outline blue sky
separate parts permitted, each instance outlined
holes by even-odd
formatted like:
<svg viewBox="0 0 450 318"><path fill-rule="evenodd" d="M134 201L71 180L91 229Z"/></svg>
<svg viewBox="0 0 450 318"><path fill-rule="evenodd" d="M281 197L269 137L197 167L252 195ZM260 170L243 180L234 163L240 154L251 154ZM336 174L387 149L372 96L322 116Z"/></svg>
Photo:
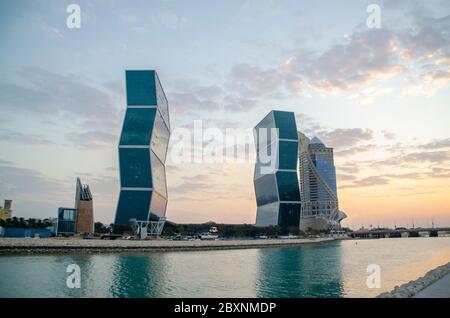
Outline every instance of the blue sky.
<svg viewBox="0 0 450 318"><path fill-rule="evenodd" d="M296 111L299 129L311 135L318 135L330 146L335 148L341 208L349 215L348 224L354 226L378 222L409 222L414 218L425 225L432 218L448 225L450 221L449 181L450 169L449 155L450 43L450 6L448 1L268 1L75 1L81 7L81 29L66 28L67 7L73 1L4 1L0 2L0 148L0 199L13 198L16 215L40 217L55 216L57 206L72 206L76 176L90 184L95 196L96 219L110 223L114 216L118 187L117 157L116 148L124 111L124 69L157 69L169 101L172 127L192 127L194 120L202 120L210 126L252 128L271 108ZM252 163L222 166L210 165L178 165L168 162L169 219L181 222L198 222L212 220L231 223L254 222L256 210L252 181ZM368 29L366 6L375 2L381 6L381 29Z"/></svg>

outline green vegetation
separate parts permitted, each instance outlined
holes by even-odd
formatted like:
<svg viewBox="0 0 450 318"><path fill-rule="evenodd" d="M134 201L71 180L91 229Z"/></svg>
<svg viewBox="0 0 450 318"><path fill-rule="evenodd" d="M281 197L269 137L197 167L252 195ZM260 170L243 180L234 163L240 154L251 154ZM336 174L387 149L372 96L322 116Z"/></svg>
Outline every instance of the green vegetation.
<svg viewBox="0 0 450 318"><path fill-rule="evenodd" d="M94 233L103 234L109 233L111 232L112 224L111 224L108 226L107 226L100 222L95 222L94 225Z"/></svg>
<svg viewBox="0 0 450 318"><path fill-rule="evenodd" d="M1 227L10 228L27 228L44 229L53 225L52 221L49 219L44 219L44 220L32 218L27 219L21 218L13 217L10 219L4 220L0 220L0 225Z"/></svg>
<svg viewBox="0 0 450 318"><path fill-rule="evenodd" d="M166 237L179 235L184 236L195 236L201 233L208 232L212 226L218 227L220 237L231 238L254 238L259 236L276 237L280 235L297 235L302 236L305 234L295 227L291 228L282 228L278 226L262 227L257 227L253 225L244 224L240 225L217 224L213 223L193 224L175 224L171 222L166 222L163 231L162 236ZM129 226L114 224L110 224L108 227L99 222L95 222L95 233L102 234L106 233L123 234L132 234L132 230Z"/></svg>
<svg viewBox="0 0 450 318"><path fill-rule="evenodd" d="M193 236L201 233L208 232L212 225L213 226L218 227L219 235L226 238L241 238L252 237L252 238L260 236L275 237L279 235L304 235L298 228L282 228L278 226L262 227L257 227L253 225L244 224L240 225L233 225L209 223L201 224L175 224L167 222L163 231L162 236L172 236L176 235L189 236Z"/></svg>

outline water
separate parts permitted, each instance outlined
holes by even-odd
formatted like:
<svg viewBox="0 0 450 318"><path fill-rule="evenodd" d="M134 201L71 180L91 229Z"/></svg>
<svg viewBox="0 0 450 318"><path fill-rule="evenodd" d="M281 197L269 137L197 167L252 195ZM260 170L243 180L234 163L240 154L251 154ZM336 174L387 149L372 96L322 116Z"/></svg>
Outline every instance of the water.
<svg viewBox="0 0 450 318"><path fill-rule="evenodd" d="M416 238L342 241L291 248L273 248L207 251L163 252L80 255L10 255L0 256L0 297L372 297L403 283L416 279L432 269L450 261L450 237L437 238ZM81 270L81 289L71 289L66 286L66 267L71 264L78 264ZM378 264L381 268L381 289L369 289L366 284L368 275L366 271L368 264Z"/></svg>

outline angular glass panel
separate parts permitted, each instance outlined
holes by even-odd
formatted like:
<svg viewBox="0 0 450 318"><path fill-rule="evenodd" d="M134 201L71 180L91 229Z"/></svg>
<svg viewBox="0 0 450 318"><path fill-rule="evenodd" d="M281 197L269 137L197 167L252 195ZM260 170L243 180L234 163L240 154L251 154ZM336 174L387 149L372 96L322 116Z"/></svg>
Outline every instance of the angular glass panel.
<svg viewBox="0 0 450 318"><path fill-rule="evenodd" d="M156 192L153 192L151 200L150 213L151 211L150 220L157 220L161 217L164 217L166 212L167 199L166 199L160 195Z"/></svg>
<svg viewBox="0 0 450 318"><path fill-rule="evenodd" d="M260 150L265 148L272 143L276 136L272 136L272 128L276 128L274 119L272 111L267 116L256 125L254 129L254 135L256 150L258 154Z"/></svg>
<svg viewBox="0 0 450 318"><path fill-rule="evenodd" d="M59 221L58 224L58 233L65 233L69 234L71 233L75 233L75 222L69 221Z"/></svg>
<svg viewBox="0 0 450 318"><path fill-rule="evenodd" d="M331 189L336 193L336 180L335 169L334 165L330 164L330 162L326 160L316 160L315 164L318 171L320 175Z"/></svg>
<svg viewBox="0 0 450 318"><path fill-rule="evenodd" d="M156 91L157 95L158 108L166 125L169 129L170 131L169 111L168 106L168 102L160 82L158 76L156 76L156 83L157 87Z"/></svg>
<svg viewBox="0 0 450 318"><path fill-rule="evenodd" d="M278 217L279 204L278 201L273 203L264 205L257 208L257 212L256 225L259 226L269 226L278 224L279 215Z"/></svg>
<svg viewBox="0 0 450 318"><path fill-rule="evenodd" d="M256 159L254 175L254 179L258 179L263 175L272 174L276 172L278 161L278 153L272 153L272 149L278 149L277 145L272 144L265 148L261 148L260 152L256 154Z"/></svg>
<svg viewBox="0 0 450 318"><path fill-rule="evenodd" d="M275 180L275 174L269 174L265 175L254 181L255 192L256 194L257 206L259 206L278 201L277 188Z"/></svg>
<svg viewBox="0 0 450 318"><path fill-rule="evenodd" d="M279 138L282 139L293 139L297 140L298 138L296 123L295 118L295 114L292 112L278 111L274 111L274 115L275 119L276 127L279 128Z"/></svg>
<svg viewBox="0 0 450 318"><path fill-rule="evenodd" d="M156 94L155 72L147 70L127 70L126 73L126 81L127 103L129 105L157 105Z"/></svg>
<svg viewBox="0 0 450 318"><path fill-rule="evenodd" d="M123 191L123 189L120 193L118 205L116 215L115 224L129 225L129 219L135 219L144 221L148 220L149 214L150 205L150 201L152 193L151 191Z"/></svg>
<svg viewBox="0 0 450 318"><path fill-rule="evenodd" d="M280 206L280 210L279 215L278 224L283 227L299 227L300 219L300 204L281 203Z"/></svg>
<svg viewBox="0 0 450 318"><path fill-rule="evenodd" d="M167 197L166 179L165 176L165 167L157 157L152 151L150 151L151 157L151 165L153 180L153 190L157 192L164 197Z"/></svg>
<svg viewBox="0 0 450 318"><path fill-rule="evenodd" d="M165 124L159 112L157 112L156 115L151 143L151 149L164 164L166 157L167 149L169 141L169 134L170 136L169 130Z"/></svg>
<svg viewBox="0 0 450 318"><path fill-rule="evenodd" d="M300 201L300 197L298 181L296 172L277 172L276 175L278 186L280 201Z"/></svg>
<svg viewBox="0 0 450 318"><path fill-rule="evenodd" d="M152 188L152 181L150 165L150 160L149 149L135 148L119 148L119 163L120 167L121 187L127 187Z"/></svg>
<svg viewBox="0 0 450 318"><path fill-rule="evenodd" d="M155 118L156 109L140 108L128 108L125 117L120 140L120 145L149 145Z"/></svg>
<svg viewBox="0 0 450 318"><path fill-rule="evenodd" d="M279 169L283 169L296 170L297 166L298 156L298 142L279 141L279 163L278 167Z"/></svg>

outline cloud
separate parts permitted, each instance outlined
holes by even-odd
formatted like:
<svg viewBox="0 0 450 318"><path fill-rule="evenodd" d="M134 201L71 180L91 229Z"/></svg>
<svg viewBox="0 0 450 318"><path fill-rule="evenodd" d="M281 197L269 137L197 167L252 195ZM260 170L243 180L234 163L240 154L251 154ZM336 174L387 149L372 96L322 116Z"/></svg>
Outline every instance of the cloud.
<svg viewBox="0 0 450 318"><path fill-rule="evenodd" d="M199 194L199 191L203 192L202 193L206 192L210 192L213 186L204 182L204 179L201 181L197 179L195 177L176 186L171 186L168 190L169 194L182 195L195 193L193 194Z"/></svg>
<svg viewBox="0 0 450 318"><path fill-rule="evenodd" d="M384 167L382 166L391 167L400 166L406 164L416 164L414 165L425 163L427 162L437 164L448 163L450 160L450 151L425 151L423 152L413 152L405 154L401 154L394 156L389 157L385 159L371 162L370 165L375 168Z"/></svg>
<svg viewBox="0 0 450 318"><path fill-rule="evenodd" d="M348 174L355 174L359 172L360 170L358 163L354 162L345 162L347 163L343 163L336 166L337 171L342 171Z"/></svg>
<svg viewBox="0 0 450 318"><path fill-rule="evenodd" d="M384 130L383 129L382 133L385 139L390 140L395 140L396 136L396 134L392 132Z"/></svg>
<svg viewBox="0 0 450 318"><path fill-rule="evenodd" d="M447 139L437 139L425 144L420 145L419 147L425 149L437 149L446 148L450 148L450 138L445 138Z"/></svg>
<svg viewBox="0 0 450 318"><path fill-rule="evenodd" d="M60 29L46 24L43 24L41 27L42 30L47 37L54 39L63 39L64 37L64 36Z"/></svg>
<svg viewBox="0 0 450 318"><path fill-rule="evenodd" d="M389 184L389 179L383 176L372 176L368 177L357 180L350 184L344 185L339 187L340 189L353 188L369 187Z"/></svg>
<svg viewBox="0 0 450 318"><path fill-rule="evenodd" d="M170 92L167 94L170 101L171 112L182 115L193 113L201 111L206 112L215 110L219 110L221 107L219 101L208 99L203 99L195 94L190 92Z"/></svg>
<svg viewBox="0 0 450 318"><path fill-rule="evenodd" d="M340 181L346 181L355 180L356 178L356 176L355 175L347 174L337 174L337 180Z"/></svg>
<svg viewBox="0 0 450 318"><path fill-rule="evenodd" d="M235 92L244 97L257 97L255 96L274 99L285 98L286 96L283 90L283 86L288 78L284 77L289 74L283 74L279 69L264 69L244 63L233 65L228 77L227 88Z"/></svg>
<svg viewBox="0 0 450 318"><path fill-rule="evenodd" d="M372 104L377 97L390 94L398 90L388 86L388 80L401 77L408 80L399 85L403 94L422 94L431 96L450 83L450 74L448 70L450 58L450 17L414 19L410 28L358 29L326 50L316 52L302 47L298 49L285 61L274 67L263 68L245 63L235 64L230 71L228 87L246 96L262 96L266 98L280 99L298 95L309 96L315 92L323 95L334 94L347 94L349 99L355 99L361 104ZM418 75L416 69L423 68L432 64L432 69Z"/></svg>
<svg viewBox="0 0 450 318"><path fill-rule="evenodd" d="M190 18L183 16L181 16L174 12L167 9L161 9L151 18L154 24L174 31L181 30L187 27L190 22Z"/></svg>
<svg viewBox="0 0 450 318"><path fill-rule="evenodd" d="M0 128L0 142L17 143L31 145L48 145L52 143L50 140L42 136L33 134L30 134L18 132L3 128Z"/></svg>
<svg viewBox="0 0 450 318"><path fill-rule="evenodd" d="M72 143L78 147L88 149L97 149L103 147L108 147L110 148L113 144L118 142L118 135L111 133L104 132L104 131L93 130L89 131L80 133L70 133L66 134L67 140L71 141Z"/></svg>
<svg viewBox="0 0 450 318"><path fill-rule="evenodd" d="M392 43L394 36L391 32L385 29L377 29L379 30L361 31L357 31L351 35L347 43L338 44L333 46L321 54L314 56L302 53L294 58L293 63L293 71L307 78L311 87L322 93L333 93L352 89L361 84L370 84L377 80L384 80L399 74L404 71L404 67L398 63L393 47Z"/></svg>
<svg viewBox="0 0 450 318"><path fill-rule="evenodd" d="M2 96L2 108L15 112L24 111L39 115L53 115L64 113L86 118L93 116L110 119L117 117L118 107L117 100L113 99L110 94L97 87L87 79L71 74L64 75L51 72L35 66L29 66L22 69L18 74L19 80L0 81L0 93Z"/></svg>
<svg viewBox="0 0 450 318"><path fill-rule="evenodd" d="M441 163L446 162L450 160L450 151L434 151L430 152L416 152L407 154L401 157L400 158L401 161L406 162L420 162L427 161L435 163Z"/></svg>
<svg viewBox="0 0 450 318"><path fill-rule="evenodd" d="M370 129L355 128L345 129L339 128L330 131L326 131L318 132L318 136L329 146L335 148L342 148L349 147L355 145L361 141L368 141L374 138L374 131Z"/></svg>
<svg viewBox="0 0 450 318"><path fill-rule="evenodd" d="M365 144L367 145L363 145L349 148L341 151L335 152L335 156L339 157L343 157L351 155L355 155L372 150L377 148L377 145L373 144Z"/></svg>
<svg viewBox="0 0 450 318"><path fill-rule="evenodd" d="M120 121L119 115L124 110L119 106L121 102L120 90L113 94L120 85L116 82L105 83L105 86L98 86L92 83L89 79L72 74L59 74L34 66L25 67L17 74L16 78L12 77L8 82L0 81L0 94L2 98L1 106L3 111L15 114L22 112L32 114L34 119L61 121L67 121L69 115L71 124L78 125L77 131L67 134L68 140L85 147L97 146L112 142L117 138L111 131L119 131ZM52 141L32 133L28 135L3 129L0 133L7 139L15 142L47 144Z"/></svg>
<svg viewBox="0 0 450 318"><path fill-rule="evenodd" d="M38 171L33 169L19 167L4 161L0 163L0 193L5 196L15 199L28 199L32 198L34 199L39 198L43 201L48 200L54 200L59 194L64 193L64 184L59 180L48 178Z"/></svg>

